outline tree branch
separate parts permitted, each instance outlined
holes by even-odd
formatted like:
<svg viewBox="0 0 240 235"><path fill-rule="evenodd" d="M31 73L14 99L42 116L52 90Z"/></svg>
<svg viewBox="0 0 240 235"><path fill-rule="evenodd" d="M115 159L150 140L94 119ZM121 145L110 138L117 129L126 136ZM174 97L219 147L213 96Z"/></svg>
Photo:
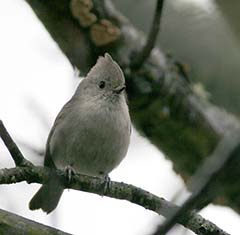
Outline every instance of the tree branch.
<svg viewBox="0 0 240 235"><path fill-rule="evenodd" d="M188 188L192 191L192 195L184 202L182 206L177 209L174 213L165 220L163 224L158 227L156 231L153 235L164 235L173 227L180 217L182 217L189 211L194 209L195 211L201 209L202 200L206 200L211 201L215 198L218 193L220 185L218 186L215 185L216 178L219 178L224 171L222 170L233 170L231 169L226 169L230 166L235 164L239 161L240 153L240 131L236 130L221 140L217 147L214 151L211 156L209 156L203 164L193 176L188 184Z"/></svg>
<svg viewBox="0 0 240 235"><path fill-rule="evenodd" d="M0 136L2 139L4 143L8 149L17 167L18 166L32 166L32 163L26 160L22 154L18 147L13 140L6 129L2 121L0 119Z"/></svg>
<svg viewBox="0 0 240 235"><path fill-rule="evenodd" d="M177 206L144 190L129 184L122 183L111 181L109 183L109 187L104 191L105 182L103 179L99 178L82 175L78 174L74 175L69 185L69 183L64 171L56 170L56 176L60 178L67 188L93 193L103 196L107 196L109 197L128 201L153 211L168 218L168 216L179 208ZM50 169L44 167L40 167L35 166L31 167L18 167L7 169L0 169L0 184L8 184L26 181L29 183L43 183L47 181L50 174ZM179 218L178 222L187 228L200 235L206 234L211 235L226 235L228 234L216 226L216 225L205 219L199 215L193 212L189 212L184 218Z"/></svg>
<svg viewBox="0 0 240 235"><path fill-rule="evenodd" d="M71 234L63 232L54 228L44 225L17 215L0 209L0 225L1 223L0 230L0 234L4 234L11 235L9 234L20 235L26 234L29 235L71 235Z"/></svg>
<svg viewBox="0 0 240 235"><path fill-rule="evenodd" d="M151 52L154 47L158 34L160 27L160 23L162 12L164 1L165 0L157 0L157 2L154 17L151 29L147 39L146 43L144 47L140 53L137 57L135 61L134 59L133 62L131 65L134 69L137 69L143 65L144 61L146 61L149 56Z"/></svg>

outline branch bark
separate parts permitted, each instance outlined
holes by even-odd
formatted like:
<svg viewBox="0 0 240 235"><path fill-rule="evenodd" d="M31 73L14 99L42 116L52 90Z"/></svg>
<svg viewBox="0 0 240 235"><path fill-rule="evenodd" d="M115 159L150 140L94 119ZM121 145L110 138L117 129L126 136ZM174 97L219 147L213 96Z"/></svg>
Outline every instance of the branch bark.
<svg viewBox="0 0 240 235"><path fill-rule="evenodd" d="M109 187L105 189L105 182L103 179L77 174L72 177L70 184L64 172L57 169L56 174L59 177L66 188L74 189L97 194L103 196L129 201L166 217L175 212L178 208L177 206L144 190L132 185L111 181L109 183ZM0 184L10 184L25 181L29 183L45 183L50 175L50 170L45 167L40 167L34 166L32 167L18 167L7 169L0 169ZM199 235L206 235L204 234L213 235L228 235L214 224L193 212L189 212L183 217L176 221ZM19 225L13 222L19 218L15 216L9 216L10 221L4 222L6 220L5 216L1 216L1 210L0 213L0 223L7 223L6 229L12 229L13 232ZM33 222L28 220L21 220L24 225L21 229L29 229L29 226L34 226ZM5 229L4 225L2 229ZM5 232L9 230L4 230Z"/></svg>

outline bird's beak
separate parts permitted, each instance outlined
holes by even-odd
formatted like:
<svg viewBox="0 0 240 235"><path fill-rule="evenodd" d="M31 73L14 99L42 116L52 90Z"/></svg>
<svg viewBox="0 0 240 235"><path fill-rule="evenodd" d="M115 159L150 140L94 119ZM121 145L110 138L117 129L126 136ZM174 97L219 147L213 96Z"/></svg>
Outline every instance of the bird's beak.
<svg viewBox="0 0 240 235"><path fill-rule="evenodd" d="M118 94L120 94L124 89L125 91L126 87L125 85L121 85L119 86L115 88L114 87L114 92Z"/></svg>

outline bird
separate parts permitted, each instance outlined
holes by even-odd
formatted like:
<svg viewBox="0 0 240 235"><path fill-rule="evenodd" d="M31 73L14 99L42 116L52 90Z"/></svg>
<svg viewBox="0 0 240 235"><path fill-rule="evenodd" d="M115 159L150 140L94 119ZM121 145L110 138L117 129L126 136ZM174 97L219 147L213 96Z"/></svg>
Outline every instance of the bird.
<svg viewBox="0 0 240 235"><path fill-rule="evenodd" d="M119 65L112 58L107 52L104 56L100 56L95 64L81 81L72 97L63 107L57 116L49 134L47 141L44 162L44 166L54 169L60 169L69 172L104 178L115 168L119 165L126 155L129 147L131 131L131 123L127 101L125 80L124 75ZM42 185L38 192L34 195L29 204L30 210L42 209L46 213L52 212L57 206L61 196L64 190L64 186L56 176L50 176L48 181Z"/></svg>

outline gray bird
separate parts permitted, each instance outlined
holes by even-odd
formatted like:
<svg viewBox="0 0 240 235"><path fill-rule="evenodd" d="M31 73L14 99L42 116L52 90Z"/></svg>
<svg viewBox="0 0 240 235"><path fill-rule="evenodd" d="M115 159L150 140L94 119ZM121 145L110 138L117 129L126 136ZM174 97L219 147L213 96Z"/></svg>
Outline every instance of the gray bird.
<svg viewBox="0 0 240 235"><path fill-rule="evenodd" d="M104 57L100 57L95 65L80 83L75 93L72 97L64 106L58 115L51 130L47 141L44 165L51 168L65 170L71 168L74 172L91 176L106 177L123 159L127 152L130 140L131 124L125 93L125 79L122 71L118 64L106 53ZM63 186L56 177L50 177L49 181L43 185L30 201L29 206L30 210L41 209L48 213L55 209L64 190Z"/></svg>

